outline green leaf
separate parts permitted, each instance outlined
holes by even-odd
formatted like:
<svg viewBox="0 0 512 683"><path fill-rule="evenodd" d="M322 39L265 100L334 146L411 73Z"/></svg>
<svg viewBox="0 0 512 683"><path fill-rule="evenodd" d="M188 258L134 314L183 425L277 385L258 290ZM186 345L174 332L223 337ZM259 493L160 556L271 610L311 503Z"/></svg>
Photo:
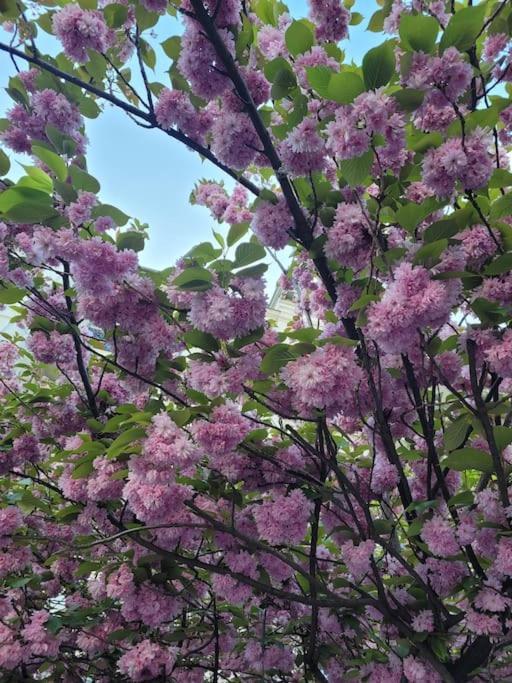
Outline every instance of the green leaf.
<svg viewBox="0 0 512 683"><path fill-rule="evenodd" d="M364 91L364 85L362 80L357 73L345 71L347 72L333 73L330 78L327 89L327 94L328 98L341 104L351 104L355 98Z"/></svg>
<svg viewBox="0 0 512 683"><path fill-rule="evenodd" d="M435 44L439 28L439 24L434 17L425 15L414 15L403 13L400 20L399 33L403 45L411 50L429 53L433 51Z"/></svg>
<svg viewBox="0 0 512 683"><path fill-rule="evenodd" d="M498 275L503 273L508 272L512 269L512 253L507 253L499 256L486 267L484 271L484 275Z"/></svg>
<svg viewBox="0 0 512 683"><path fill-rule="evenodd" d="M394 92L392 95L402 110L406 112L411 112L416 110L422 103L425 96L425 92L421 90L407 88Z"/></svg>
<svg viewBox="0 0 512 683"><path fill-rule="evenodd" d="M316 67L307 67L306 70L308 82L312 89L322 97L329 99L329 85L331 77L334 73L331 69L325 66L318 66Z"/></svg>
<svg viewBox="0 0 512 683"><path fill-rule="evenodd" d="M410 232L412 232L417 225L436 209L436 200L429 198L419 204L413 203L407 203L400 207L396 213L396 219L400 225Z"/></svg>
<svg viewBox="0 0 512 683"><path fill-rule="evenodd" d="M100 191L100 183L91 175L74 164L70 166L69 171L73 185L75 189L90 192L95 194Z"/></svg>
<svg viewBox="0 0 512 683"><path fill-rule="evenodd" d="M354 26L359 25L362 21L364 18L362 14L358 12L351 12L351 16L350 20L349 25Z"/></svg>
<svg viewBox="0 0 512 683"><path fill-rule="evenodd" d="M139 252L143 250L145 241L142 233L135 231L127 231L129 232L120 233L117 237L116 241L117 245L120 250L132 250L136 252Z"/></svg>
<svg viewBox="0 0 512 683"><path fill-rule="evenodd" d="M26 293L24 289L12 286L8 286L7 288L0 288L0 304L13 304L18 302L22 300Z"/></svg>
<svg viewBox="0 0 512 683"><path fill-rule="evenodd" d="M174 279L173 284L181 289L193 291L203 291L210 288L212 283L213 277L209 271L203 268L197 266L188 268L183 271Z"/></svg>
<svg viewBox="0 0 512 683"><path fill-rule="evenodd" d="M490 454L475 448L467 447L454 451L443 460L442 465L449 468L457 471L474 470L489 473L493 471L493 466Z"/></svg>
<svg viewBox="0 0 512 683"><path fill-rule="evenodd" d="M9 171L10 167L10 163L9 159L3 150L0 149L0 176L5 176Z"/></svg>
<svg viewBox="0 0 512 683"><path fill-rule="evenodd" d="M111 205L105 204L99 204L92 209L91 214L92 218L96 219L100 217L108 216L113 220L116 226L120 227L125 225L129 219L129 216L127 215L119 209Z"/></svg>
<svg viewBox="0 0 512 683"><path fill-rule="evenodd" d="M314 44L315 40L313 32L309 26L303 21L293 21L287 29L285 33L285 43L291 55L296 56L308 51Z"/></svg>
<svg viewBox="0 0 512 683"><path fill-rule="evenodd" d="M135 637L135 632L131 630L127 629L117 629L117 630L110 632L107 636L108 642L115 642L126 639Z"/></svg>
<svg viewBox="0 0 512 683"><path fill-rule="evenodd" d="M504 449L512 443L512 428L504 426L495 426L493 432L494 430L494 435L497 446L500 451Z"/></svg>
<svg viewBox="0 0 512 683"><path fill-rule="evenodd" d="M362 67L365 85L367 89L376 89L389 83L395 71L395 60L393 46L391 41L387 41L378 46L368 51L363 58Z"/></svg>
<svg viewBox="0 0 512 683"><path fill-rule="evenodd" d="M236 223L231 225L227 237L227 245L232 246L245 234L246 234L249 228L249 222L245 222L241 223Z"/></svg>
<svg viewBox="0 0 512 683"><path fill-rule="evenodd" d="M140 427L134 427L129 429L121 434L111 443L106 452L106 456L109 458L114 458L122 452L125 446L145 437L146 433L144 429Z"/></svg>
<svg viewBox="0 0 512 683"><path fill-rule="evenodd" d="M512 214L512 192L510 192L500 197L491 205L490 212L490 217L493 221L505 216Z"/></svg>
<svg viewBox="0 0 512 683"><path fill-rule="evenodd" d="M415 253L413 261L414 264L421 264L427 267L431 267L439 262L442 254L448 246L448 239L439 239L423 246Z"/></svg>
<svg viewBox="0 0 512 683"><path fill-rule="evenodd" d="M262 276L268 269L268 265L264 263L260 263L253 266L248 267L236 272L236 277L253 278L257 278Z"/></svg>
<svg viewBox="0 0 512 683"><path fill-rule="evenodd" d="M450 424L444 432L444 443L447 450L452 451L458 448L463 442L467 434L469 425L467 419L463 416Z"/></svg>
<svg viewBox="0 0 512 683"><path fill-rule="evenodd" d="M218 342L211 334L196 330L191 330L184 333L183 337L186 343L190 346L200 348L207 351L219 351L220 347Z"/></svg>
<svg viewBox="0 0 512 683"><path fill-rule="evenodd" d="M264 248L259 244L252 242L245 242L238 246L235 253L235 261L233 267L238 268L252 263L265 257L266 253Z"/></svg>
<svg viewBox="0 0 512 683"><path fill-rule="evenodd" d="M487 7L487 2L483 2L475 6L463 7L453 14L441 38L440 45L441 54L448 46L453 46L462 51L466 50L472 47L482 27Z"/></svg>
<svg viewBox="0 0 512 683"><path fill-rule="evenodd" d="M128 7L124 5L115 3L116 4L110 4L105 7L103 11L106 23L111 28L120 28L125 22L127 18L128 14Z"/></svg>
<svg viewBox="0 0 512 683"><path fill-rule="evenodd" d="M444 238L447 239L457 234L461 228L453 217L449 217L438 221L436 221L426 228L423 238L425 243L432 243Z"/></svg>
<svg viewBox="0 0 512 683"><path fill-rule="evenodd" d="M466 507L472 505L474 502L474 496L472 492L467 490L459 493L455 495L448 500L448 505L458 507Z"/></svg>
<svg viewBox="0 0 512 683"><path fill-rule="evenodd" d="M6 190L0 194L0 215L3 214L3 218L16 223L35 223L42 222L57 214L52 204L50 195L42 191L26 187L13 187Z"/></svg>
<svg viewBox="0 0 512 683"><path fill-rule="evenodd" d="M498 324L508 317L508 316L505 310L495 302L482 298L477 298L472 302L471 307L483 324Z"/></svg>
<svg viewBox="0 0 512 683"><path fill-rule="evenodd" d="M373 150L369 150L361 156L350 159L343 160L339 162L339 168L343 177L349 185L354 186L361 184L370 174L373 161Z"/></svg>
<svg viewBox="0 0 512 683"><path fill-rule="evenodd" d="M98 117L101 111L96 101L91 98L85 97L80 100L79 109L83 116L93 119Z"/></svg>
<svg viewBox="0 0 512 683"><path fill-rule="evenodd" d="M512 185L512 173L505 169L499 168L500 169L495 169L489 181L489 187L494 188L507 187Z"/></svg>
<svg viewBox="0 0 512 683"><path fill-rule="evenodd" d="M54 152L43 147L33 144L32 147L32 153L42 161L46 166L52 170L59 181L64 182L66 179L68 174L66 164L62 158Z"/></svg>
<svg viewBox="0 0 512 683"><path fill-rule="evenodd" d="M379 9L372 15L370 19L366 30L377 33L380 33L383 29L384 23L386 16L383 9Z"/></svg>
<svg viewBox="0 0 512 683"><path fill-rule="evenodd" d="M179 57L181 49L181 38L178 36L172 36L167 39L160 44L165 54L170 58L176 61Z"/></svg>
<svg viewBox="0 0 512 683"><path fill-rule="evenodd" d="M277 73L273 81L271 92L272 99L280 99L286 97L296 86L296 77L290 69L284 68Z"/></svg>
<svg viewBox="0 0 512 683"><path fill-rule="evenodd" d="M94 456L87 456L86 458L80 459L79 463L73 469L71 475L73 479L80 479L88 477L94 469L93 464Z"/></svg>
<svg viewBox="0 0 512 683"><path fill-rule="evenodd" d="M266 352L261 364L261 370L266 374L273 374L290 361L295 359L295 355L291 351L291 347L286 344L277 344Z"/></svg>

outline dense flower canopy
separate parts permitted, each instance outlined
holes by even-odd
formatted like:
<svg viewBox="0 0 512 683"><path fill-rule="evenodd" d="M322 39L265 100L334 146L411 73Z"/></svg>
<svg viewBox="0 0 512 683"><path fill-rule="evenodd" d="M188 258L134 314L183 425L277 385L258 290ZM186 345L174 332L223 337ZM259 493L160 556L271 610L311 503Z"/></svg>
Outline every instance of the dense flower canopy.
<svg viewBox="0 0 512 683"><path fill-rule="evenodd" d="M28 2L0 1L0 19L11 40L0 44L17 70L5 85L13 103L0 121L0 301L13 323L0 342L0 669L2 681L289 681L419 683L510 680L512 673L512 411L512 175L509 162L512 131L512 4L502 1L384 0L371 16L363 17L350 0L310 0L308 17L296 17L278 0L96 0ZM162 272L141 267L138 258L149 228L101 199L100 182L87 171L87 118L100 117L106 105L173 143L189 147L230 177L230 184L199 179L191 197L218 222L211 242L202 242ZM295 305L295 316L281 329L267 320L266 260L287 246L294 251L279 287ZM356 65L346 60L343 47L353 25L363 22L383 39ZM174 25L171 17L180 22L179 33L156 42L156 32ZM23 158L25 175L14 181L10 158ZM52 55L40 52L41 32L52 35Z"/></svg>

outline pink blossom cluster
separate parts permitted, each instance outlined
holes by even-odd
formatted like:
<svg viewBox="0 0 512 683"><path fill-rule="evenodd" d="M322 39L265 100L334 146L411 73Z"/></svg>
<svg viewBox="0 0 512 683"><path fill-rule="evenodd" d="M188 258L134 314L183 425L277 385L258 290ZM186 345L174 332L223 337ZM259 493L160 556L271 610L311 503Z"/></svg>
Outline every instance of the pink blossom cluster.
<svg viewBox="0 0 512 683"><path fill-rule="evenodd" d="M359 385L363 380L363 374L355 359L354 350L341 345L326 344L308 355L288 363L281 371L281 376L293 393L293 400L299 412L304 409L308 412L314 408L326 410L327 414L331 416L339 412L351 415L356 408Z"/></svg>
<svg viewBox="0 0 512 683"><path fill-rule="evenodd" d="M474 190L480 188L488 181L493 169L493 162L490 150L490 137L483 129L478 129L466 137L464 143L459 137L451 138L443 143L440 147L429 150L423 159L423 182L440 198L451 197L458 181L462 188L466 190Z"/></svg>
<svg viewBox="0 0 512 683"><path fill-rule="evenodd" d="M426 327L440 327L449 317L453 302L446 284L441 281L432 280L427 269L421 266L413 266L406 262L399 265L394 272L394 278L388 285L379 301L370 305L368 309L368 322L366 328L368 335L377 342L386 351L390 353L402 352L411 348L417 342L419 330Z"/></svg>
<svg viewBox="0 0 512 683"><path fill-rule="evenodd" d="M316 34L319 41L323 41L338 42L348 36L348 25L350 18L350 12L337 0L309 0L310 12L310 17L316 26Z"/></svg>
<svg viewBox="0 0 512 683"><path fill-rule="evenodd" d="M202 331L207 332L221 339L229 339L243 336L263 325L266 307L266 299L263 280L248 277L244 278L233 278L228 290L216 285L204 292L194 294L190 305L189 320L194 327Z"/></svg>
<svg viewBox="0 0 512 683"><path fill-rule="evenodd" d="M287 495L274 495L272 499L254 507L254 516L259 536L273 545L290 544L297 544L303 540L311 511L311 504L298 488Z"/></svg>
<svg viewBox="0 0 512 683"><path fill-rule="evenodd" d="M396 110L396 106L392 98L385 94L380 90L362 93L356 97L353 104L340 106L335 113L335 120L330 122L326 127L327 137L327 147L339 159L348 159L360 156L368 151L375 135L381 135L384 139L384 144L378 148L378 158L376 162L379 174L391 168L395 173L407 162L408 156L405 146L405 135L404 131L405 121L403 115Z"/></svg>
<svg viewBox="0 0 512 683"><path fill-rule="evenodd" d="M283 197L280 197L276 204L262 199L257 202L251 223L251 228L262 244L275 249L282 249L288 242L290 238L290 233L293 227L293 218Z"/></svg>
<svg viewBox="0 0 512 683"><path fill-rule="evenodd" d="M363 269L367 264L372 245L371 225L363 210L358 204L340 203L337 207L332 227L328 231L324 250L327 257L337 261L342 265L357 271Z"/></svg>
<svg viewBox="0 0 512 683"><path fill-rule="evenodd" d="M78 4L68 4L53 16L53 29L55 34L62 43L66 55L76 62L83 63L89 61L88 50L104 53L111 47L114 37L113 31L108 28L101 12L95 10L83 9Z"/></svg>

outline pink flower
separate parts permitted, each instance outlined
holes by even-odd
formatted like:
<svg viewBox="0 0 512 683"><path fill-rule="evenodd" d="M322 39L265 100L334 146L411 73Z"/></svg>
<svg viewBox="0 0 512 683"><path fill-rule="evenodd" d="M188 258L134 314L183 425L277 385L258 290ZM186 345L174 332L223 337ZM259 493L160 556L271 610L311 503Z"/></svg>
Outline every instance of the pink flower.
<svg viewBox="0 0 512 683"><path fill-rule="evenodd" d="M356 362L353 350L342 346L327 344L311 353L289 363L281 370L281 377L292 391L299 410L303 405L307 409L325 409L330 416L343 411L351 414L355 407L356 393L360 384L363 380L363 374Z"/></svg>
<svg viewBox="0 0 512 683"><path fill-rule="evenodd" d="M466 137L465 149L460 138L451 138L439 147L429 150L423 159L423 182L439 197L449 197L454 191L456 182L459 181L464 189L471 190L481 187L488 181L493 169L493 161L489 149L490 141L487 133L477 128L474 133Z"/></svg>
<svg viewBox="0 0 512 683"><path fill-rule="evenodd" d="M457 554L461 550L455 536L454 530L448 521L442 518L439 514L435 514L432 518L424 523L421 533L423 539L428 546L430 551L434 554L440 557L445 557Z"/></svg>
<svg viewBox="0 0 512 683"><path fill-rule="evenodd" d="M289 210L285 199L281 197L276 204L265 200L258 200L251 223L251 228L262 244L275 249L281 249L288 243L294 223L293 218Z"/></svg>
<svg viewBox="0 0 512 683"><path fill-rule="evenodd" d="M176 659L177 653L177 649L172 647L164 647L148 640L143 640L121 656L118 662L118 669L120 673L127 676L130 680L135 682L151 680L156 680L160 677L171 675Z"/></svg>
<svg viewBox="0 0 512 683"><path fill-rule="evenodd" d="M296 544L302 541L306 532L308 522L311 511L311 504L299 489L295 489L288 495L274 495L272 501L267 501L253 507L253 512L259 536L264 540L274 545L287 544Z"/></svg>
<svg viewBox="0 0 512 683"><path fill-rule="evenodd" d="M411 348L416 341L418 330L425 327L438 327L448 320L454 300L458 294L458 290L451 291L444 282L431 280L429 272L421 266L414 267L407 262L403 262L394 270L394 279L387 287L380 301L370 305L368 311L367 334L380 344L383 349L391 353L404 351Z"/></svg>
<svg viewBox="0 0 512 683"><path fill-rule="evenodd" d="M338 261L342 265L357 270L363 269L368 263L372 242L369 222L358 204L340 203L337 208L333 225L327 232L327 240L324 248L327 258Z"/></svg>
<svg viewBox="0 0 512 683"><path fill-rule="evenodd" d="M95 10L85 10L75 4L69 4L57 12L53 18L53 30L63 45L65 53L73 60L80 63L86 63L89 58L86 50L90 49L97 52L103 53L110 47L113 41L113 33L107 26L101 13Z"/></svg>
<svg viewBox="0 0 512 683"><path fill-rule="evenodd" d="M423 610L417 614L414 618L412 622L412 626L415 632L425 632L429 633L434 631L434 624L433 615L432 611L428 610Z"/></svg>
<svg viewBox="0 0 512 683"><path fill-rule="evenodd" d="M207 332L220 339L228 339L244 336L263 325L266 308L266 298L263 281L255 278L234 278L228 291L216 285L206 291L194 294L190 306L189 319L193 326L202 331Z"/></svg>
<svg viewBox="0 0 512 683"><path fill-rule="evenodd" d="M350 13L342 4L339 0L309 0L310 12L309 16L316 26L316 34L319 41L332 42L338 42L348 36L348 25L350 18Z"/></svg>
<svg viewBox="0 0 512 683"><path fill-rule="evenodd" d="M348 570L356 581L363 579L366 574L370 572L371 566L370 562L372 558L376 546L374 541L370 540L364 540L356 546L352 541L348 541L342 545L341 549L343 558Z"/></svg>

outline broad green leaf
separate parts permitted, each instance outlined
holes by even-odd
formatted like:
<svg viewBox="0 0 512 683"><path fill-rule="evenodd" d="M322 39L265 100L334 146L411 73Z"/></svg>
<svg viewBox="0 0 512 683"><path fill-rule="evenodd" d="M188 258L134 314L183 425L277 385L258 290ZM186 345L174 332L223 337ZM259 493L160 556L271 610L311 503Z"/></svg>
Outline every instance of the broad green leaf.
<svg viewBox="0 0 512 683"><path fill-rule="evenodd" d="M186 343L190 346L200 348L207 351L219 351L220 347L216 339L210 334L194 329L184 333L183 337Z"/></svg>
<svg viewBox="0 0 512 683"><path fill-rule="evenodd" d="M454 218L450 217L435 222L426 228L423 237L424 241L426 244L435 242L441 239L447 239L454 236L460 231L460 227Z"/></svg>
<svg viewBox="0 0 512 683"><path fill-rule="evenodd" d="M335 74L331 69L325 66L318 66L316 67L310 67L306 68L308 82L312 89L322 97L329 99L329 85L331 77Z"/></svg>
<svg viewBox="0 0 512 683"><path fill-rule="evenodd" d="M236 223L231 225L227 237L227 245L232 246L248 232L249 226L249 222L244 222L242 223Z"/></svg>
<svg viewBox="0 0 512 683"><path fill-rule="evenodd" d="M500 197L491 205L490 212L490 216L491 220L496 220L504 216L512 215L512 192L510 192Z"/></svg>
<svg viewBox="0 0 512 683"><path fill-rule="evenodd" d="M58 180L62 182L66 180L68 174L66 164L62 158L54 152L43 147L33 144L32 147L32 153L42 161L48 168L54 172Z"/></svg>
<svg viewBox="0 0 512 683"><path fill-rule="evenodd" d="M272 374L276 372L288 362L295 359L296 356L291 352L291 347L286 344L277 344L268 350L263 358L261 365L261 370L266 374Z"/></svg>
<svg viewBox="0 0 512 683"><path fill-rule="evenodd" d="M415 15L403 13L400 19L399 34L403 45L411 50L429 53L433 51L439 29L439 25L437 21L434 17L425 15Z"/></svg>
<svg viewBox="0 0 512 683"><path fill-rule="evenodd" d="M120 28L125 22L127 18L128 14L128 7L121 4L114 3L112 4L106 5L103 11L107 25L111 28Z"/></svg>
<svg viewBox="0 0 512 683"><path fill-rule="evenodd" d="M174 280L173 284L182 289L194 291L203 291L210 288L212 283L213 277L209 271L200 267L190 267L181 272Z"/></svg>
<svg viewBox="0 0 512 683"><path fill-rule="evenodd" d="M309 26L303 21L293 21L287 29L285 33L285 42L289 52L294 57L307 51L314 45L315 39L313 32Z"/></svg>
<svg viewBox="0 0 512 683"><path fill-rule="evenodd" d="M397 102L399 106L403 111L410 112L415 111L422 103L425 96L425 92L421 90L411 89L406 88L395 92L392 95Z"/></svg>
<svg viewBox="0 0 512 683"><path fill-rule="evenodd" d="M96 101L89 97L85 97L80 100L79 107L81 114L86 117L93 119L98 117L101 111Z"/></svg>
<svg viewBox="0 0 512 683"><path fill-rule="evenodd" d="M504 321L508 317L505 309L501 307L498 303L482 298L477 298L472 302L471 307L483 324L497 324Z"/></svg>
<svg viewBox="0 0 512 683"><path fill-rule="evenodd" d="M238 268L252 263L265 257L266 253L264 248L260 245L252 242L244 242L237 247L235 254L235 261L233 267Z"/></svg>
<svg viewBox="0 0 512 683"><path fill-rule="evenodd" d="M493 471L493 464L490 454L475 448L467 447L454 451L443 460L442 465L449 468L457 471L474 470L489 473Z"/></svg>
<svg viewBox="0 0 512 683"><path fill-rule="evenodd" d="M107 216L111 218L114 222L116 226L120 227L125 225L129 219L129 216L127 215L119 209L111 205L105 204L99 204L92 209L91 214L92 218L96 219L103 216Z"/></svg>
<svg viewBox="0 0 512 683"><path fill-rule="evenodd" d="M506 169L500 168L499 169L495 169L489 181L489 187L494 188L507 187L512 185L512 173Z"/></svg>
<svg viewBox="0 0 512 683"><path fill-rule="evenodd" d="M499 256L486 267L484 271L485 275L498 275L503 273L508 272L512 269L512 253L507 253Z"/></svg>
<svg viewBox="0 0 512 683"><path fill-rule="evenodd" d="M386 41L377 47L370 49L365 55L363 59L362 66L364 81L367 89L376 89L389 83L395 71L395 57L392 42Z"/></svg>
<svg viewBox="0 0 512 683"><path fill-rule="evenodd" d="M52 204L50 195L38 190L26 187L13 187L6 190L0 194L0 214L5 219L18 223L32 223L43 222L52 216L57 214Z"/></svg>
<svg viewBox="0 0 512 683"><path fill-rule="evenodd" d="M9 159L3 150L0 149L0 176L5 176L9 171L10 167L10 163Z"/></svg>
<svg viewBox="0 0 512 683"><path fill-rule="evenodd" d="M416 226L430 214L434 211L437 205L434 199L429 198L419 204L413 203L407 203L400 207L396 213L396 219L400 225L410 232L412 232Z"/></svg>
<svg viewBox="0 0 512 683"><path fill-rule="evenodd" d="M236 277L251 278L257 278L262 276L268 269L268 265L264 263L260 263L253 266L248 267L236 272Z"/></svg>
<svg viewBox="0 0 512 683"><path fill-rule="evenodd" d="M421 264L427 267L431 267L439 262L442 254L448 246L448 239L440 239L424 245L415 253L413 261L414 264Z"/></svg>
<svg viewBox="0 0 512 683"><path fill-rule="evenodd" d="M24 289L13 286L9 286L5 288L0 286L0 304L13 304L18 302L22 300L26 293Z"/></svg>
<svg viewBox="0 0 512 683"><path fill-rule="evenodd" d="M145 241L142 233L134 231L127 231L129 232L120 233L117 238L116 242L119 249L122 250L132 250L136 252L139 252L143 250Z"/></svg>
<svg viewBox="0 0 512 683"><path fill-rule="evenodd" d="M339 162L339 168L343 177L349 185L354 186L361 184L370 174L373 161L373 150L369 150L361 156L345 160Z"/></svg>
<svg viewBox="0 0 512 683"><path fill-rule="evenodd" d="M487 2L484 1L475 6L464 7L456 11L451 17L441 38L440 45L440 51L442 52L451 45L462 51L467 50L473 46L476 38L482 28L487 7Z"/></svg>
<svg viewBox="0 0 512 683"><path fill-rule="evenodd" d="M449 425L444 432L444 443L447 450L452 451L458 448L463 442L468 431L469 425L467 420L465 417L461 417Z"/></svg>
<svg viewBox="0 0 512 683"><path fill-rule="evenodd" d="M496 443L500 451L504 449L512 443L512 428L500 425L495 427L493 431Z"/></svg>
<svg viewBox="0 0 512 683"><path fill-rule="evenodd" d="M181 40L180 36L172 36L167 39L161 43L161 46L167 56L172 59L175 60L179 58L181 47Z"/></svg>
<svg viewBox="0 0 512 683"><path fill-rule="evenodd" d="M96 194L100 191L100 183L91 175L74 164L70 166L69 171L74 189L86 191Z"/></svg>
<svg viewBox="0 0 512 683"><path fill-rule="evenodd" d="M364 91L364 85L359 75L353 72L347 72L333 73L330 78L327 89L327 94L328 98L342 104L351 104L355 98Z"/></svg>
<svg viewBox="0 0 512 683"><path fill-rule="evenodd" d="M144 429L139 427L134 427L119 435L109 446L106 452L106 456L109 458L115 458L123 451L124 447L145 437L146 433Z"/></svg>

